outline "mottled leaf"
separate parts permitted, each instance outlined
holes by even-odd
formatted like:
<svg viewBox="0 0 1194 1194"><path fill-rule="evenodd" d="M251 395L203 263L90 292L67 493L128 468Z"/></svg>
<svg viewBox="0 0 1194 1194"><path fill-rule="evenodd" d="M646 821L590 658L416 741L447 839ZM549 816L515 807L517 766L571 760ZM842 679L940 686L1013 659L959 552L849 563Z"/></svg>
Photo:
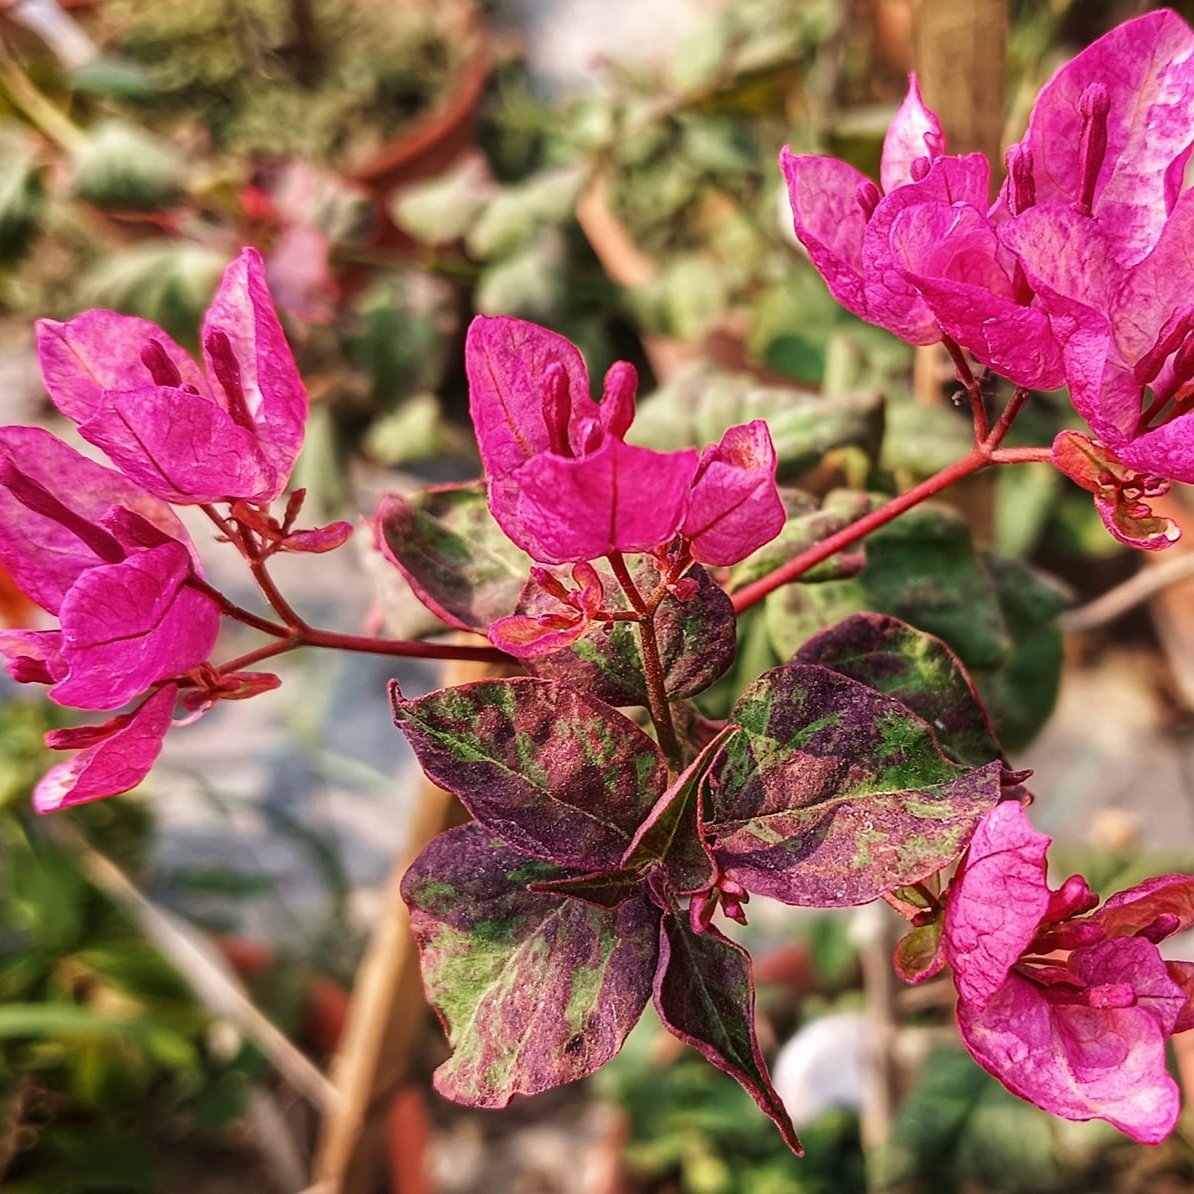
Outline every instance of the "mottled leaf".
<svg viewBox="0 0 1194 1194"><path fill-rule="evenodd" d="M736 729L728 725L713 738L659 799L638 830L622 861L623 867L640 867L652 864L663 864L668 884L673 891L683 895L709 888L716 875L714 863L702 840L700 829L701 789L709 766L727 737Z"/></svg>
<svg viewBox="0 0 1194 1194"><path fill-rule="evenodd" d="M950 758L963 765L980 766L1003 756L975 690L957 657L942 641L890 616L866 613L854 615L808 640L795 655L796 662L820 665L850 677L899 701L931 725L939 745Z"/></svg>
<svg viewBox="0 0 1194 1194"><path fill-rule="evenodd" d="M529 558L505 536L488 511L484 483L436 487L409 496L393 494L383 497L377 513L377 539L380 550L398 568L422 602L448 625L485 633L492 622L513 612L531 565Z"/></svg>
<svg viewBox="0 0 1194 1194"><path fill-rule="evenodd" d="M778 1128L786 1143L798 1156L804 1153L790 1119L772 1084L756 1038L754 1026L754 992L749 954L712 927L696 936L683 917L666 914L661 925L658 968L654 984L654 1002L662 1023L672 1034L698 1050L713 1065L734 1077Z"/></svg>
<svg viewBox="0 0 1194 1194"><path fill-rule="evenodd" d="M668 695L677 700L703 691L732 665L736 647L736 623L731 600L698 564L685 574L698 582L697 593L683 602L670 594L664 597L656 612L655 625ZM647 690L641 662L638 626L628 622L597 622L566 648L547 656L524 661L531 673L578 687L613 705L647 704ZM559 612L561 605L533 579L528 582L517 607L520 614L539 615ZM603 585L606 610L629 611L630 604L606 562L593 562ZM646 598L660 585L660 574L648 556L629 561L630 571L641 594ZM563 581L569 577L568 569L551 569Z"/></svg>
<svg viewBox="0 0 1194 1194"><path fill-rule="evenodd" d="M398 696L394 703L395 718L429 778L458 797L477 821L514 847L537 858L587 870L616 869L637 828L667 785L666 765L657 747L639 727L615 710L573 688L536 678L472 682L409 701Z"/></svg>
<svg viewBox="0 0 1194 1194"><path fill-rule="evenodd" d="M951 762L940 752L929 725L896 700L824 667L792 664L769 671L747 690L730 716L743 732L729 739L711 773L707 838L723 871L749 890L795 904L827 907L863 904L898 886L918 881L944 867L963 850L978 819L999 799L1001 762L970 771Z"/></svg>
<svg viewBox="0 0 1194 1194"><path fill-rule="evenodd" d="M996 668L1007 658L1012 645L993 578L972 547L968 526L959 513L942 504L925 503L904 514L865 538L866 564L859 576L814 586L787 585L770 596L765 605L776 651L783 660L791 657L811 634L856 612L867 611L891 614L945 640L970 669Z"/></svg>
<svg viewBox="0 0 1194 1194"><path fill-rule="evenodd" d="M401 884L419 951L427 995L441 1017L455 1052L436 1072L435 1085L444 1096L472 1106L503 1107L515 1096L534 1094L590 1074L615 1055L649 998L657 958L656 927L660 913L644 894L608 910L581 900L526 890L527 882L561 876L557 867L527 859L474 824L453 829L434 840L409 869Z"/></svg>
<svg viewBox="0 0 1194 1194"><path fill-rule="evenodd" d="M603 908L614 908L633 895L643 890L645 885L644 875L639 870L620 869L616 870L533 881L528 884L528 889L534 892L551 893L583 900Z"/></svg>

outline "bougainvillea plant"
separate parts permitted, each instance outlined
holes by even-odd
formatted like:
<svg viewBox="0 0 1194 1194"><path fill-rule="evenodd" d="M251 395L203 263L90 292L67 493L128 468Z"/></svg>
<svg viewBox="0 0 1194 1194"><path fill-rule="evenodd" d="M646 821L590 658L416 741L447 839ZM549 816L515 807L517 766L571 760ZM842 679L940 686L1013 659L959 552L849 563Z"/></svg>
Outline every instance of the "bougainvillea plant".
<svg viewBox="0 0 1194 1194"><path fill-rule="evenodd" d="M1157 943L1194 923L1194 876L1167 874L1100 902L1080 875L1048 887L1045 838L1027 822L1028 792L1000 743L1016 675L1041 620L1038 582L974 553L955 516L927 501L963 477L993 467L1048 460L1088 490L1115 538L1154 551L1179 533L1148 506L1173 480L1194 481L1194 309L1186 294L1194 192L1182 188L1194 136L1194 31L1169 11L1122 25L1060 70L1042 92L995 203L988 204L990 162L945 154L945 135L913 81L885 141L878 184L833 159L782 154L797 235L841 303L913 344L944 344L970 403L974 444L962 458L897 497L834 493L822 501L776 485L777 455L765 420L728 427L716 443L661 453L633 442L636 376L625 362L611 367L596 398L581 354L563 336L511 317L478 318L468 332L465 361L484 482L384 498L375 520L377 546L444 626L486 637L475 645L344 636L306 623L269 574L276 552L328 553L350 536L348 524L301 529L301 490L275 514L302 441L308 402L253 249L231 264L201 328L202 367L153 324L100 310L38 327L42 371L54 404L115 467L102 466L39 428L0 428L0 560L54 624L0 634L9 672L67 706L113 714L105 723L53 733L50 746L77 752L40 782L34 802L44 812L127 791L148 773L169 727L277 685L254 666L301 645L504 664L508 674L410 698L392 686L392 713L427 775L457 796L472 820L432 841L403 883L427 990L455 1050L435 1078L443 1094L490 1108L589 1074L613 1057L650 1001L667 1028L741 1083L797 1153L801 1148L754 1037L751 958L719 925L744 920L751 895L819 909L886 901L910 922L894 964L910 983L952 968L961 1038L977 1062L1019 1095L1064 1118L1107 1120L1140 1141L1157 1142L1175 1127L1179 1097L1163 1060L1167 1037L1194 1025L1194 965L1163 960ZM251 612L212 587L173 506L197 505L248 565L271 612ZM1092 434L1064 431L1050 447L1003 446L1033 388L1065 384ZM222 617L261 631L264 645L233 660L212 661ZM764 612L784 650L779 666L760 666L739 626ZM999 376L1012 384L995 418Z"/></svg>

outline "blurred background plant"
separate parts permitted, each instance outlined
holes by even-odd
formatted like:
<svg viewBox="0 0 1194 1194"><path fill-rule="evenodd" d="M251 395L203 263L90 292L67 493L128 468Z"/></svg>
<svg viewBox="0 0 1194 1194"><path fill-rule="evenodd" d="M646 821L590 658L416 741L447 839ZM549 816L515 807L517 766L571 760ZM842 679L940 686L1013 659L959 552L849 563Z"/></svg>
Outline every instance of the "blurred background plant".
<svg viewBox="0 0 1194 1194"><path fill-rule="evenodd" d="M660 449L716 440L729 424L766 416L776 442L790 519L781 539L722 579L732 588L965 452L971 434L944 357L911 349L838 308L791 237L775 162L778 147L833 153L874 174L884 131L916 62L916 25L926 7L907 0L691 0L626 18L607 3L335 0L0 1L0 367L7 422L49 418L31 354L31 321L103 305L158 321L188 346L223 266L242 242L260 246L315 406L298 478L329 513L366 505L378 489L476 475L461 357L464 329L477 311L532 317L578 342L595 376L620 357L639 366L643 399L632 436ZM214 931L236 930L255 901L289 907L269 870L189 858L142 801L126 798L70 813L71 835L30 820L26 793L41 767L46 708L10 698L1 711L0 1182L13 1191L198 1189L193 1172L224 1156L236 1189L282 1187L311 1150L314 1117L257 1048L194 994L194 978L146 939L146 924L90 876L83 847L114 861L138 889ZM902 519L868 541L868 565L843 557L774 595L741 622L739 666L701 701L722 715L743 685L818 628L859 608L889 611L947 639L975 674L1010 749L1025 751L1054 708L1063 667L1098 696L1062 704L1061 731L1038 761L1044 809L1057 788L1053 833L1095 843L1109 891L1130 882L1115 871L1191 868L1194 858L1149 859L1177 791L1188 791L1190 710L1194 708L1194 601L1178 585L1151 599L1148 582L1117 608L1058 615L1133 574L1141 561L1107 538L1087 498L1048 466L1027 466ZM607 1100L623 1111L594 1149L625 1149L626 1189L695 1191L1190 1189L1194 1160L1185 1136L1146 1154L1101 1131L1057 1124L1008 1096L957 1051L943 1051L951 1005L876 992L865 962L887 949L856 941L845 917L771 918L760 914L750 943L797 968L762 988L761 1011L771 1049L828 1011L855 1014L867 998L909 1028L884 1135L891 1142L864 1166L859 1095L810 1119L803 1167L785 1156L733 1084L654 1041L650 1025L581 1101ZM370 920L386 907L376 875L363 893L360 860L305 809L264 800L265 834L317 881L314 902L289 912L304 965L280 964L257 996L288 1030L300 1030L310 970L350 983ZM478 1119L430 1100L435 1137L410 1150L444 1191L503 1188L570 1189L578 1138L554 1103L538 1103L566 1143L558 1156L515 1144L525 1123L486 1129L484 1160L466 1164ZM1005 131L1017 133L1037 88L1063 58L1141 6L1077 0L1010 5ZM380 791L393 784L319 745L344 717L342 689L317 670L296 674L298 694L272 730L325 786ZM1099 763L1074 763L1094 729L1092 705L1134 735L1120 788L1141 801L1140 767L1162 777L1137 829L1100 841L1089 794ZM1043 443L1074 418L1064 395L1042 394L1017 426L1015 442ZM394 624L410 617L411 601L391 572L379 600ZM374 820L412 821L411 800L353 815L366 838ZM229 838L241 824L214 783L204 796ZM418 1051L421 1078L438 1058L431 1033ZM367 698L380 706L380 674L368 674ZM622 24L623 49L600 50Z"/></svg>

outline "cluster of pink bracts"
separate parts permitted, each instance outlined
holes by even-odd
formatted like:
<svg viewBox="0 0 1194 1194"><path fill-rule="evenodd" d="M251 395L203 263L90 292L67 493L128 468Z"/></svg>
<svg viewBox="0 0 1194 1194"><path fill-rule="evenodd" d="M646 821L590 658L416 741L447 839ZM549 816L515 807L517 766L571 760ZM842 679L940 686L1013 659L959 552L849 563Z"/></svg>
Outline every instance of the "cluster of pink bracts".
<svg viewBox="0 0 1194 1194"><path fill-rule="evenodd" d="M79 709L106 711L138 704L103 724L53 732L49 746L79 753L51 769L35 789L35 806L44 812L125 791L140 782L154 763L178 702L196 714L218 699L242 698L276 685L276 677L262 673L220 674L207 663L220 630L220 596L206 585L196 550L171 506L224 503L264 530L271 525L262 512L283 491L302 443L307 415L307 396L266 287L261 258L246 248L226 272L202 327L204 371L159 327L142 320L97 309L64 323L40 322L37 343L46 386L57 408L118 467L114 470L94 462L41 428L0 427L0 560L26 595L58 619L59 629L0 631L0 648L15 679L49 684L53 700ZM345 541L352 527L342 523L317 531L260 536L262 554L280 550L325 551Z"/></svg>
<svg viewBox="0 0 1194 1194"><path fill-rule="evenodd" d="M1053 446L1056 465L1091 491L1112 534L1138 547L1165 546L1176 532L1146 504L1173 480L1194 481L1194 190L1182 189L1194 137L1194 32L1172 12L1156 12L1120 27L1063 68L1040 94L1024 139L1008 151L1008 177L994 205L988 205L989 164L981 155L946 156L942 131L913 84L884 142L880 186L835 159L783 154L797 233L837 298L852 311L917 345L947 339L1022 388L1067 385L1096 438L1064 431ZM348 538L349 524L296 532L297 501L277 523L268 508L284 491L303 438L308 400L267 291L260 256L247 248L228 269L202 327L203 368L153 324L101 310L38 327L44 381L57 407L116 467L99 465L40 428L0 427L0 559L24 592L59 621L58 629L0 631L0 649L15 680L47 684L59 704L118 714L102 725L52 733L50 746L79 752L46 774L34 796L42 812L129 790L148 773L179 704L191 713L275 686L271 674L220 671L209 663L226 603L205 581L193 544L171 506L196 505L250 530L257 561L277 551L326 551ZM1194 964L1164 961L1157 943L1194 923L1194 876L1167 875L1098 904L1081 876L1047 887L1044 838L1011 800L984 818L945 893L914 918L933 946L897 964L910 982L953 968L962 1038L977 1061L1018 1094L1065 1118L1104 1118L1142 1142L1159 1141L1174 1127L1180 1102L1164 1061L1168 1036L1194 1026ZM590 562L625 552L652 552L676 597L690 596L689 564L732 565L776 536L785 521L766 424L739 425L702 451L655 452L623 442L634 415L635 371L615 364L595 402L580 353L558 334L512 318L478 318L466 346L472 410L493 516L513 541L543 565L572 564L573 589L544 567L532 574L560 605L555 614L501 618L491 631L494 643L523 658L556 650L580 636L603 608L602 580Z"/></svg>
<svg viewBox="0 0 1194 1194"><path fill-rule="evenodd" d="M1024 387L1051 389L1065 384L1097 440L1064 431L1055 446L1055 464L1096 496L1096 504L1111 534L1132 546L1159 549L1178 537L1173 523L1153 516L1145 499L1163 493L1170 481L1194 482L1194 313L1189 284L1194 226L1194 190L1182 188L1194 138L1194 32L1175 12L1156 11L1117 27L1062 68L1039 94L1024 138L1007 151L1007 176L993 205L988 202L990 165L982 154L948 156L938 118L923 103L914 80L883 145L880 187L844 162L822 157L782 154L797 234L839 303L911 343L924 345L950 338L995 372Z"/></svg>

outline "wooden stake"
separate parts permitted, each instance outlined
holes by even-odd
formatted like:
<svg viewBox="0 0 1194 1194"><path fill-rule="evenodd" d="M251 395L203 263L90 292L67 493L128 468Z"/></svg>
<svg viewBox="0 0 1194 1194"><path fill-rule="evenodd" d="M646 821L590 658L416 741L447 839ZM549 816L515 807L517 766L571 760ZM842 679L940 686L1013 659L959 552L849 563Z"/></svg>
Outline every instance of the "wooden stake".
<svg viewBox="0 0 1194 1194"><path fill-rule="evenodd" d="M332 1065L332 1082L340 1096L339 1105L326 1116L313 1172L320 1194L372 1194L382 1160L387 1113L397 1089L409 1078L412 1053L426 1015L417 953L406 907L400 895L400 881L411 862L435 836L463 819L455 798L423 779L408 842L389 875L382 912L356 975L341 1045ZM503 673L497 665L454 662L447 663L443 676L445 688Z"/></svg>

